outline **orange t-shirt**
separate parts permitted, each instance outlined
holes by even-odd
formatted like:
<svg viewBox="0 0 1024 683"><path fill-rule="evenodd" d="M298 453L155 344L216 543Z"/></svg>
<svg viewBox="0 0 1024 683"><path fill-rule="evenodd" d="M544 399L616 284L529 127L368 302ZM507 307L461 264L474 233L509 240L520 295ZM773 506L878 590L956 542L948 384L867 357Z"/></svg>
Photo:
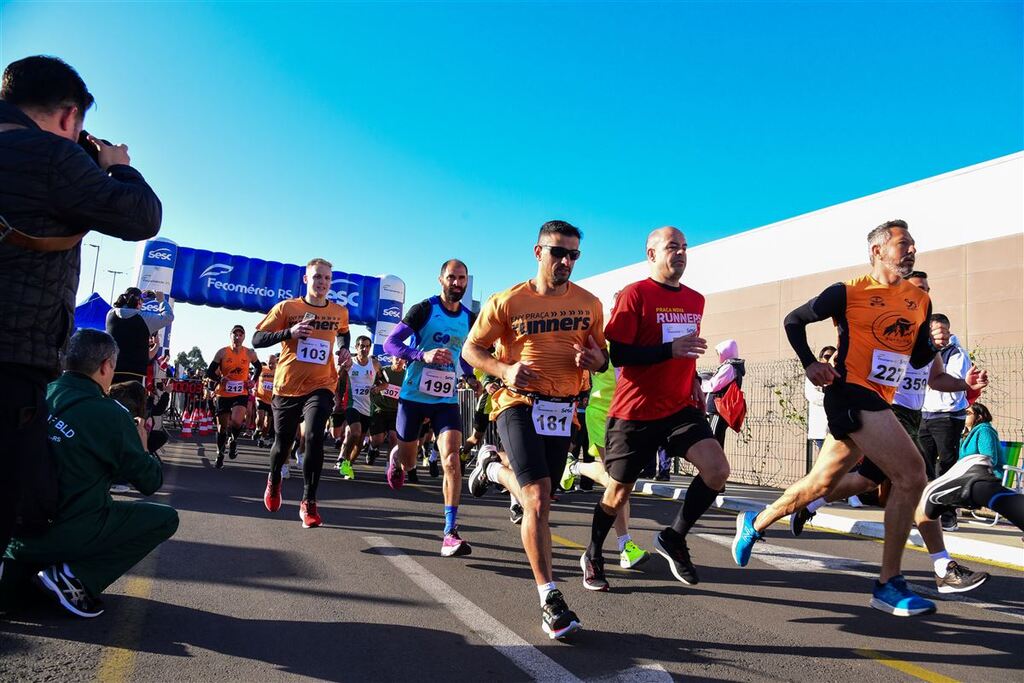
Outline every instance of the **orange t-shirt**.
<svg viewBox="0 0 1024 683"><path fill-rule="evenodd" d="M223 348L219 369L221 376L226 382L218 383L215 394L220 397L235 397L248 394L245 384L249 377L249 368L250 362L249 349L243 346L236 352L229 346Z"/></svg>
<svg viewBox="0 0 1024 683"><path fill-rule="evenodd" d="M572 397L581 393L587 371L576 366L574 344L585 346L591 336L600 348L606 348L602 303L588 291L570 282L565 293L558 296L543 296L536 293L529 282L524 282L491 297L483 307L466 340L484 348L496 345L495 358L505 363L526 362L539 376L538 380L526 387L525 391L551 397ZM492 419L506 409L517 404L531 404L529 399L503 387L492 395Z"/></svg>
<svg viewBox="0 0 1024 683"><path fill-rule="evenodd" d="M272 399L275 376L275 369L271 369L268 365L264 365L262 369L258 384L256 388L256 398L265 403L270 403Z"/></svg>
<svg viewBox="0 0 1024 683"><path fill-rule="evenodd" d="M316 317L310 322L313 332L307 339L294 338L283 340L274 381L274 395L294 397L307 395L322 388L334 392L338 377L334 359L334 342L337 336L349 332L349 315L345 307L333 302L328 302L323 306L313 306L300 297L277 303L257 326L258 330L270 332L283 331L301 321L308 312Z"/></svg>

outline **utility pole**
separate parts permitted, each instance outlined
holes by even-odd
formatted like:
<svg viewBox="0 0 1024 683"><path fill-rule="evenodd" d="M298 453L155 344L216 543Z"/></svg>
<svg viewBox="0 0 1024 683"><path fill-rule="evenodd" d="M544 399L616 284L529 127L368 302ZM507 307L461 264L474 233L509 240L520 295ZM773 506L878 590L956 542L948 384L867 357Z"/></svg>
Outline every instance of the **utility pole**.
<svg viewBox="0 0 1024 683"><path fill-rule="evenodd" d="M111 296L110 302L113 306L115 288L117 276L126 273L126 271L109 270L107 271L113 275L112 283Z"/></svg>
<svg viewBox="0 0 1024 683"><path fill-rule="evenodd" d="M98 258L100 250L100 245L91 243L86 246L88 246L96 249L92 282L90 293L91 294L95 292L95 287L98 264Z"/></svg>

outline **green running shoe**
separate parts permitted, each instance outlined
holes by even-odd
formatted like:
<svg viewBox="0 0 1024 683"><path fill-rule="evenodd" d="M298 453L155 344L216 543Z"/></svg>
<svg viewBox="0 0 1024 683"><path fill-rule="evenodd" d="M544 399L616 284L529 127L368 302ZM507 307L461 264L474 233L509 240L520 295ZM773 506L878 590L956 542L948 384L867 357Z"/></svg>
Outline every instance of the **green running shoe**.
<svg viewBox="0 0 1024 683"><path fill-rule="evenodd" d="M626 542L624 549L620 552L619 559L620 567L627 569L634 568L645 562L650 557L649 553L638 546L631 540Z"/></svg>
<svg viewBox="0 0 1024 683"><path fill-rule="evenodd" d="M560 483L561 488L565 491L571 491L573 487L578 474L576 469L578 465L578 461L570 458L565 466Z"/></svg>
<svg viewBox="0 0 1024 683"><path fill-rule="evenodd" d="M338 469L340 475L345 479L349 479L354 480L356 477L352 466L350 462L346 460L342 460L339 464Z"/></svg>

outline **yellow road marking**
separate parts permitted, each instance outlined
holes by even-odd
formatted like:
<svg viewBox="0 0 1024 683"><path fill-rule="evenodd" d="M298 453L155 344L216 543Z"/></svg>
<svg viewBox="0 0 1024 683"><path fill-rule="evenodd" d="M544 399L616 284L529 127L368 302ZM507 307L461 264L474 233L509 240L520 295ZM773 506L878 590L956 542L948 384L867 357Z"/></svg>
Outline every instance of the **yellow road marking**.
<svg viewBox="0 0 1024 683"><path fill-rule="evenodd" d="M932 683L960 683L957 680L929 670L914 664L897 659L870 649L862 648L853 651L860 656L872 659L883 665L899 671L915 678Z"/></svg>
<svg viewBox="0 0 1024 683"><path fill-rule="evenodd" d="M576 549L582 550L586 549L586 546L575 543L575 542L561 536L552 533L551 536L552 541L562 546L571 548Z"/></svg>
<svg viewBox="0 0 1024 683"><path fill-rule="evenodd" d="M118 623L111 635L111 642L124 644L124 646L111 645L103 648L95 679L101 683L121 683L128 680L134 668L136 653L134 646L142 629L145 613L145 603L135 603L131 605L119 605ZM124 594L134 598L147 599L152 592L153 584L152 578L135 576L128 579Z"/></svg>

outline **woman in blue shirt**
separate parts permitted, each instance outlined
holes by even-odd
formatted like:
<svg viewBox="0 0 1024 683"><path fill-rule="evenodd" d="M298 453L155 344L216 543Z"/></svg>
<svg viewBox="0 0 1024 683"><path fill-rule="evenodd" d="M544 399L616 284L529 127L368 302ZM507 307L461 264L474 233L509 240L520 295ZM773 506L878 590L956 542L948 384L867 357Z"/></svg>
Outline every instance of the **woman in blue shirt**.
<svg viewBox="0 0 1024 683"><path fill-rule="evenodd" d="M992 460L994 474L1001 480L1003 476L1003 466L1008 462L1002 450L998 434L992 425L992 417L988 408L979 402L974 402L967 411L964 436L960 446L959 459L974 454L984 454Z"/></svg>

